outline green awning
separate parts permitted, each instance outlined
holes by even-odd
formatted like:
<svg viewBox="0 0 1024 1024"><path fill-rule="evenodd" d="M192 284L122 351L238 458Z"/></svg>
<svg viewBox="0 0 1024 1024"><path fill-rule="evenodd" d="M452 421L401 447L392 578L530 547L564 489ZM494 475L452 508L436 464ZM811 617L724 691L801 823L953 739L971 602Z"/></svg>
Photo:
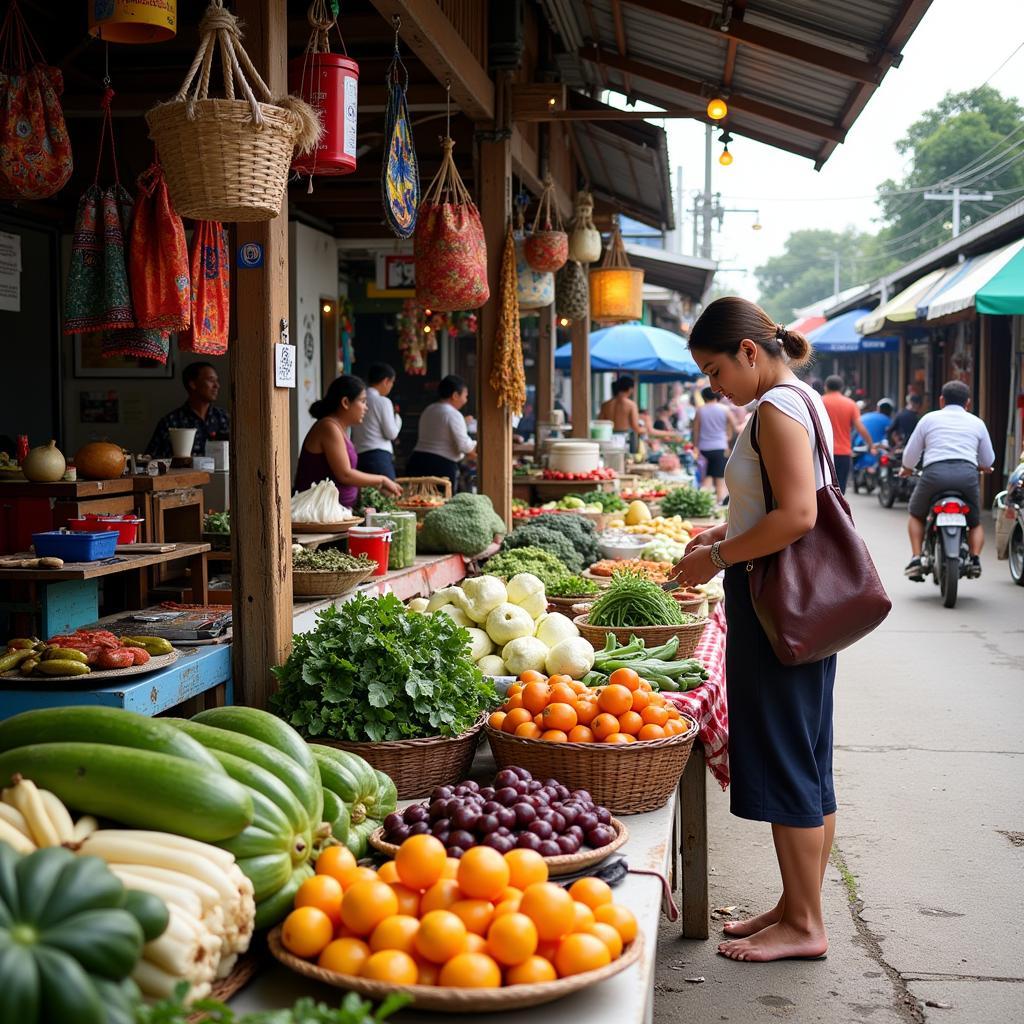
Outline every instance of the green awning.
<svg viewBox="0 0 1024 1024"><path fill-rule="evenodd" d="M975 300L976 312L993 315L1005 315L1024 314L1024 249L1020 249L977 293Z"/></svg>

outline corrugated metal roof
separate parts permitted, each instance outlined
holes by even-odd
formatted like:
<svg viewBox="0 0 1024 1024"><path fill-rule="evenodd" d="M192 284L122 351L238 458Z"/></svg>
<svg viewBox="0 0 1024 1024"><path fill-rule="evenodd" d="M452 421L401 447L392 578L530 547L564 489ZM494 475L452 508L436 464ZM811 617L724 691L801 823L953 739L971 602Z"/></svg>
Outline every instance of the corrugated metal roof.
<svg viewBox="0 0 1024 1024"><path fill-rule="evenodd" d="M565 50L556 59L566 85L595 94L606 87L661 106L694 110L694 117L706 121L704 108L711 95L734 99L723 128L811 158L819 168L842 140L889 68L900 61L900 51L932 2L926 0L749 0L724 33L717 28L724 8L720 0L540 0ZM620 52L616 13L620 15L625 52ZM729 77L729 51L736 49Z"/></svg>

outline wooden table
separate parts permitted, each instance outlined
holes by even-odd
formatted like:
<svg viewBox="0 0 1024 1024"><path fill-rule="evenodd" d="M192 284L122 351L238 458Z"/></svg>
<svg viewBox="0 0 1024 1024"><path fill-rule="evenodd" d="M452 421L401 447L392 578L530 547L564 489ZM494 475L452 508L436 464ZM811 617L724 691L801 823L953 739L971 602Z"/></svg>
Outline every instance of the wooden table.
<svg viewBox="0 0 1024 1024"><path fill-rule="evenodd" d="M133 554L117 554L112 562L65 563L62 569L0 569L0 586L9 593L7 599L0 601L0 609L13 613L29 613L36 617L40 636L46 637L70 631L99 618L99 580L122 573L137 573L129 590L129 603L139 609L148 604L148 585L145 570L173 561L187 560L191 574L192 599L196 603L206 603L206 564L203 555L211 549L207 543L177 544L174 551Z"/></svg>
<svg viewBox="0 0 1024 1024"><path fill-rule="evenodd" d="M195 542L201 540L204 522L204 494L201 488L210 481L210 473L189 469L171 469L166 473L155 476L137 475L132 478L137 515L145 519L144 536L148 542ZM152 572L154 586L181 574L181 567L168 564L178 559L172 559L158 565Z"/></svg>
<svg viewBox="0 0 1024 1024"><path fill-rule="evenodd" d="M230 644L211 646L178 648L182 656L174 664L151 673L125 677L122 682L92 690L84 686L67 689L44 688L27 680L22 687L17 679L0 680L0 720L27 710L72 705L116 707L152 716L178 707L180 715L190 716L207 707L222 706L233 702Z"/></svg>

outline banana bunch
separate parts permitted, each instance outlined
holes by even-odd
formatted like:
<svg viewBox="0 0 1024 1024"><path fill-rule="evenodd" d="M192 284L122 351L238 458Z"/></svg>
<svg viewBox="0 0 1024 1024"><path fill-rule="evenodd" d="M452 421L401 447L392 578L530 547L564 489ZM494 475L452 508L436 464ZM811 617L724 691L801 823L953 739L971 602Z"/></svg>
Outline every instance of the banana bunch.
<svg viewBox="0 0 1024 1024"><path fill-rule="evenodd" d="M131 976L145 997L170 998L180 980L190 981L189 1002L209 996L214 981L229 975L239 955L247 950L254 930L255 908L253 886L230 853L212 845L168 833L139 830L98 829L96 819L85 815L76 823L58 796L19 776L0 795L0 840L24 854L43 847L64 845L81 856L97 856L128 889L149 893L161 899L170 914L166 930L143 947L143 954Z"/></svg>

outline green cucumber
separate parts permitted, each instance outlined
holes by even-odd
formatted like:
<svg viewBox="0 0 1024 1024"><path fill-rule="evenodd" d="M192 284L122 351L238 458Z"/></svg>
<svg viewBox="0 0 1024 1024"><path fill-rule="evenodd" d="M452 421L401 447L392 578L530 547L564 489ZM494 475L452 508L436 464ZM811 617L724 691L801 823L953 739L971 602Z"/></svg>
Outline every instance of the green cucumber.
<svg viewBox="0 0 1024 1024"><path fill-rule="evenodd" d="M68 807L137 828L167 831L208 843L235 836L253 822L253 801L245 789L221 771L219 764L214 772L206 765L150 751L92 743L67 742L37 744L0 753L0 780L19 773L56 794Z"/></svg>
<svg viewBox="0 0 1024 1024"><path fill-rule="evenodd" d="M160 898L148 892L129 889L124 892L123 906L138 922L142 929L145 941L150 943L164 933L169 923L169 910Z"/></svg>
<svg viewBox="0 0 1024 1024"><path fill-rule="evenodd" d="M302 882L314 875L313 867L307 864L295 868L290 877L278 891L257 906L255 918L255 929L261 929L273 926L286 916L292 908L295 895Z"/></svg>
<svg viewBox="0 0 1024 1024"><path fill-rule="evenodd" d="M285 848L280 835L252 825L236 836L218 843L218 847L234 855L239 862L245 859L267 855L275 855L281 853Z"/></svg>
<svg viewBox="0 0 1024 1024"><path fill-rule="evenodd" d="M288 881L294 870L289 853L275 853L239 859L238 866L253 884L255 901L259 904L279 891Z"/></svg>
<svg viewBox="0 0 1024 1024"><path fill-rule="evenodd" d="M221 773L220 765L204 746L162 720L116 708L70 706L27 711L0 722L0 752L41 743L84 742L139 749L174 756L204 765L213 772Z"/></svg>
<svg viewBox="0 0 1024 1024"><path fill-rule="evenodd" d="M317 778L317 767L308 745L299 733L281 719L271 713L252 708L236 706L230 706L205 710L193 717L192 721L248 736L265 743L285 754L302 767L309 776Z"/></svg>
<svg viewBox="0 0 1024 1024"><path fill-rule="evenodd" d="M293 793L278 777L247 759L221 750L213 750L213 754L230 777L248 789L253 797L255 803L257 795L262 798L261 803L270 803L273 810L263 810L264 824L254 818L254 823L271 830L306 831L310 826L310 821L303 807ZM281 824L271 824L279 820Z"/></svg>
<svg viewBox="0 0 1024 1024"><path fill-rule="evenodd" d="M312 777L289 757L268 744L241 734L187 720L166 719L169 724L201 744L226 768L226 762L217 755L224 753L249 762L258 769L251 779L240 778L229 770L229 774L238 781L262 791L288 813L295 829L300 830L313 821L311 816L317 805L316 791L319 787L318 777ZM287 792L277 797L283 787Z"/></svg>

